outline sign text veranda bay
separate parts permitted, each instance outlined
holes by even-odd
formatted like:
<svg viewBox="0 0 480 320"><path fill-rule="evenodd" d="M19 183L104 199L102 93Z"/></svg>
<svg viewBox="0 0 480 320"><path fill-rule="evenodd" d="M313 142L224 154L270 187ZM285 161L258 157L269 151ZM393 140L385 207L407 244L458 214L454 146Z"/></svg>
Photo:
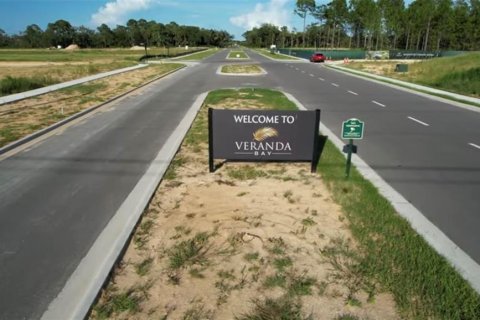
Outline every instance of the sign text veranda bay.
<svg viewBox="0 0 480 320"><path fill-rule="evenodd" d="M289 161L312 162L312 171L315 171L318 160L318 140L320 117L320 110L308 111L251 110L235 110L213 109L209 108L209 156L210 172L214 171L214 159L221 159L237 161Z"/></svg>

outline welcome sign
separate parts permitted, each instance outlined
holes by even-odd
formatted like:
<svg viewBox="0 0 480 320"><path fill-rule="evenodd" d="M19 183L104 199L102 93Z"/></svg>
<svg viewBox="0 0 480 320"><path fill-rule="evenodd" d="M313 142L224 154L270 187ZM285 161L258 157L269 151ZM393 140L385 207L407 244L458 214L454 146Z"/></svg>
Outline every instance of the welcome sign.
<svg viewBox="0 0 480 320"><path fill-rule="evenodd" d="M235 110L213 109L209 108L209 154L210 172L214 171L213 159L220 159L240 161L305 161L312 162L312 172L315 171L318 155L318 134L320 119L320 110L310 111L249 110Z"/></svg>

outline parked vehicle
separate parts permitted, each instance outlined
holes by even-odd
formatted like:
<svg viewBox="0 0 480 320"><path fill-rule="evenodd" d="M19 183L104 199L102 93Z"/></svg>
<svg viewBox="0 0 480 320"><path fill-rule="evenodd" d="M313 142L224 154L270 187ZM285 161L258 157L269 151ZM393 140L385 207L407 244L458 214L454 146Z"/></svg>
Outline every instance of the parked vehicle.
<svg viewBox="0 0 480 320"><path fill-rule="evenodd" d="M310 58L310 62L325 62L326 58L326 56L322 53L316 53L312 54Z"/></svg>

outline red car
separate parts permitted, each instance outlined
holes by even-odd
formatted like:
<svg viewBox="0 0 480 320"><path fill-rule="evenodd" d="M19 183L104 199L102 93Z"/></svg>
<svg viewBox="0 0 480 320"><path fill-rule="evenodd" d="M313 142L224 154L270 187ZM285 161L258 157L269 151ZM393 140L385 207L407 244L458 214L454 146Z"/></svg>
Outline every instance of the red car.
<svg viewBox="0 0 480 320"><path fill-rule="evenodd" d="M310 62L325 62L326 58L324 54L320 53L314 53L310 58Z"/></svg>

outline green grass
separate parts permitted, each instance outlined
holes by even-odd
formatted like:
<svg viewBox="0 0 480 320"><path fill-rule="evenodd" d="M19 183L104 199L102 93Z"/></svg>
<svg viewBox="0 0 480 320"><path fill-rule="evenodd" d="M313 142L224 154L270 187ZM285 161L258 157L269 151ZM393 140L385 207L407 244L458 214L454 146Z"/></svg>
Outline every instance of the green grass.
<svg viewBox="0 0 480 320"><path fill-rule="evenodd" d="M3 146L19 139L23 136L22 134L18 132L17 128L13 126L8 126L0 130L0 146Z"/></svg>
<svg viewBox="0 0 480 320"><path fill-rule="evenodd" d="M166 172L165 173L163 178L167 180L174 180L178 177L177 176L176 170L180 167L184 165L187 161L187 159L183 157L175 157L170 164Z"/></svg>
<svg viewBox="0 0 480 320"><path fill-rule="evenodd" d="M252 252L254 253L249 253L245 254L243 258L247 261L251 262L259 259L260 256L258 252Z"/></svg>
<svg viewBox="0 0 480 320"><path fill-rule="evenodd" d="M350 314L344 314L340 315L334 318L334 320L361 320L360 318L354 315Z"/></svg>
<svg viewBox="0 0 480 320"><path fill-rule="evenodd" d="M147 258L140 263L136 265L135 266L135 270L138 275L143 276L147 274L150 270L152 266L153 260L153 258Z"/></svg>
<svg viewBox="0 0 480 320"><path fill-rule="evenodd" d="M312 288L316 283L317 282L315 278L306 276L307 275L294 275L289 279L288 294L291 296L303 296L312 295Z"/></svg>
<svg viewBox="0 0 480 320"><path fill-rule="evenodd" d="M201 52L186 56L178 58L174 59L176 60L181 61L199 61L207 58L213 55L219 51L216 49L210 49Z"/></svg>
<svg viewBox="0 0 480 320"><path fill-rule="evenodd" d="M63 62L85 61L100 60L106 60L138 62L141 57L145 55L145 50L115 49L84 49L71 51L42 49L0 49L0 61L28 61ZM178 53L185 52L185 48L148 48L148 55L154 55L169 54L173 55ZM190 48L190 50L194 50L196 48Z"/></svg>
<svg viewBox="0 0 480 320"><path fill-rule="evenodd" d="M305 316L302 311L302 304L298 299L294 299L288 296L282 296L282 297L275 299L268 298L264 300L257 299L252 302L254 306L252 311L235 318L237 320L313 320L313 316Z"/></svg>
<svg viewBox="0 0 480 320"><path fill-rule="evenodd" d="M262 49L256 49L257 52L263 55L276 60L299 60L299 59L294 57L281 54L272 53L268 50Z"/></svg>
<svg viewBox="0 0 480 320"><path fill-rule="evenodd" d="M113 293L107 294L106 301L100 304L98 304L93 308L96 313L96 319L109 319L115 313L119 313L123 312L134 313L139 310L139 304L141 299L135 291L136 290L131 290L121 293Z"/></svg>
<svg viewBox="0 0 480 320"><path fill-rule="evenodd" d="M205 256L208 250L208 242L210 235L206 233L198 233L192 238L181 242L175 245L169 249L167 253L170 261L169 266L173 269L178 269L187 266L197 264L201 265L206 263L206 258Z"/></svg>
<svg viewBox="0 0 480 320"><path fill-rule="evenodd" d="M349 221L352 233L360 244L363 253L362 266L364 274L373 278L394 295L397 305L403 314L415 319L444 319L453 320L480 319L480 297L449 263L425 242L411 227L406 220L399 216L389 202L379 194L377 189L362 177L354 167L349 180L344 178L345 158L331 143L327 141L318 169L337 203L341 205Z"/></svg>
<svg viewBox="0 0 480 320"><path fill-rule="evenodd" d="M409 64L409 71L405 73L398 73L393 71L397 62L382 61L362 62L356 62L346 66L350 68L361 70L371 65L382 66L382 73L386 76L405 81L456 93L478 97L480 97L480 53L470 53L451 57L437 58Z"/></svg>
<svg viewBox="0 0 480 320"><path fill-rule="evenodd" d="M51 85L57 83L54 79L44 76L37 76L30 77L16 77L8 76L0 80L0 96L8 95L36 89Z"/></svg>
<svg viewBox="0 0 480 320"><path fill-rule="evenodd" d="M274 268L281 272L286 271L284 270L293 265L293 261L288 257L281 257L283 258L278 258L274 259L273 264Z"/></svg>
<svg viewBox="0 0 480 320"><path fill-rule="evenodd" d="M230 51L228 55L227 59L249 59L249 56L243 51Z"/></svg>
<svg viewBox="0 0 480 320"><path fill-rule="evenodd" d="M269 276L267 276L265 280L264 285L266 288L270 288L279 287L284 288L286 284L287 280L285 275L280 273L276 273L276 274Z"/></svg>
<svg viewBox="0 0 480 320"><path fill-rule="evenodd" d="M230 178L243 181L248 180L253 180L259 178L268 176L268 175L265 171L261 170L257 170L254 166L247 165L242 167L234 168L227 168L227 174Z"/></svg>
<svg viewBox="0 0 480 320"><path fill-rule="evenodd" d="M81 84L59 90L59 92L69 95L76 94L84 95L88 95L93 93L96 91L104 89L107 85L104 83L99 82L101 83L89 83Z"/></svg>

